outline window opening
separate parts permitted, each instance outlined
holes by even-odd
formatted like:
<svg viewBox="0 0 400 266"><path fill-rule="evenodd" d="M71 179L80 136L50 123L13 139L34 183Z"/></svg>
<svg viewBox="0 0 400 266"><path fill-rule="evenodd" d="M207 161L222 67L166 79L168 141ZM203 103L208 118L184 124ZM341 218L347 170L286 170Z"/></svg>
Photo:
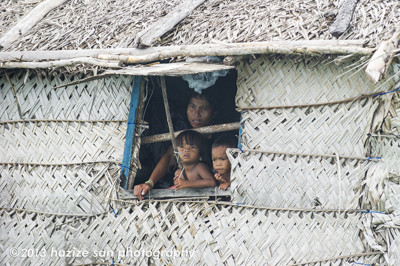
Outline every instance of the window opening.
<svg viewBox="0 0 400 266"><path fill-rule="evenodd" d="M142 143L139 154L139 159L142 167L135 176L135 185L144 183L148 180L158 161L171 145L167 121L164 106L160 81L160 77L149 77L147 83L144 87L145 101L144 105L143 120L149 124L149 128L143 132ZM210 101L217 111L209 127L203 127L200 129L213 134L213 141L221 134L229 134L238 135L240 115L235 109L235 97L237 89L236 83L237 77L236 71L230 71L226 76L218 78L214 85L201 91ZM171 117L174 130L177 134L180 130L191 129L191 124L187 118L187 105L191 96L195 93L193 89L189 88L189 84L181 77L167 77L165 78ZM170 170L166 175L156 183L150 193L153 194L152 198L157 197L156 189L166 189L173 184L173 174ZM177 192L174 188L163 191L158 191L160 197L191 196L189 195L198 196L203 193L196 193L190 189L183 189ZM230 195L229 192L222 193L218 188L210 188L208 189L202 189L206 194L217 195L217 194ZM220 130L227 130L234 128L235 129L230 131L214 132Z"/></svg>

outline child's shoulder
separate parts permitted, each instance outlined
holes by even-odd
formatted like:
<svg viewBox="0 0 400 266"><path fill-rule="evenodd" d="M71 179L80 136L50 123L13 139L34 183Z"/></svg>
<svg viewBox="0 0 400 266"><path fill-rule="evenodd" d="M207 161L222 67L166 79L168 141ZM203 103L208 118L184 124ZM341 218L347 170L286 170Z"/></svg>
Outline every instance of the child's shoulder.
<svg viewBox="0 0 400 266"><path fill-rule="evenodd" d="M202 178L213 178L212 173L212 171L210 167L206 164L202 162L199 162L194 169L197 174L198 175Z"/></svg>
<svg viewBox="0 0 400 266"><path fill-rule="evenodd" d="M198 162L196 166L194 167L197 169L205 169L209 171L211 171L211 168L206 164L202 162Z"/></svg>

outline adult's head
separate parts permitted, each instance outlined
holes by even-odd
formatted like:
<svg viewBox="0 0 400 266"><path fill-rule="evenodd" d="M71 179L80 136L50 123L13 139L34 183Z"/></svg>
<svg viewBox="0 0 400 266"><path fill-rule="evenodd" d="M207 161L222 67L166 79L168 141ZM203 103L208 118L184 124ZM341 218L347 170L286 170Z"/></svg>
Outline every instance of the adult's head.
<svg viewBox="0 0 400 266"><path fill-rule="evenodd" d="M217 114L216 109L210 97L204 94L200 94L194 93L190 98L187 108L187 118L192 128L197 128L210 125Z"/></svg>

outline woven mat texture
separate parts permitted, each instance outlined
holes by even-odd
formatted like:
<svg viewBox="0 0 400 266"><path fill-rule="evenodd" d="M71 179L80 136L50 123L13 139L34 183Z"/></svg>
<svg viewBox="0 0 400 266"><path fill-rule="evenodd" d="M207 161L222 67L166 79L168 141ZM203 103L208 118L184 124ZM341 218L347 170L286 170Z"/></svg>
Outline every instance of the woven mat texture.
<svg viewBox="0 0 400 266"><path fill-rule="evenodd" d="M241 140L243 148L282 152L304 153L311 154L328 154L332 155L336 152L343 156L365 157L365 151L364 146L372 127L374 114L379 105L377 101L368 98L357 101L326 106L283 108L267 110L249 110L242 113L242 131Z"/></svg>
<svg viewBox="0 0 400 266"><path fill-rule="evenodd" d="M364 236L369 245L370 246L377 250L383 251L384 253L385 263L381 265L399 265L400 257L400 216L397 214L388 214L377 212L373 212L369 215L365 216L362 222L363 224Z"/></svg>
<svg viewBox="0 0 400 266"><path fill-rule="evenodd" d="M24 71L9 74L10 82L4 74L0 80L0 98L3 102L0 107L0 179L1 207L21 208L54 213L83 214L98 213L109 209L109 198L116 196L124 148L132 84L132 77L116 76L89 81L74 85L55 88L87 77L82 74L73 76Z"/></svg>
<svg viewBox="0 0 400 266"><path fill-rule="evenodd" d="M53 87L64 85L77 80L84 78L84 74L78 74L71 77L64 75L54 75L48 74L44 76L31 72L20 71L9 75L12 85L10 83L4 75L0 77L0 100L3 101L0 107L0 120L3 121L25 119L48 119L89 120L127 120L129 112L130 96L132 89L132 76L113 76L69 86L54 89ZM20 117L18 110L19 105L23 117ZM12 86L14 89L18 104L17 106Z"/></svg>
<svg viewBox="0 0 400 266"><path fill-rule="evenodd" d="M385 197L383 199L385 200L384 204L385 208L385 211L390 212L392 212L399 217L400 217L400 188L399 179L398 177L396 181L395 179L385 181L385 189L384 193Z"/></svg>
<svg viewBox="0 0 400 266"><path fill-rule="evenodd" d="M390 118L387 120L390 120L390 122L388 126L388 129L386 129L386 132L392 133L398 135L400 135L400 92L398 92L394 94L392 103L391 107L392 107L390 114ZM400 83L398 83L397 86L400 86ZM400 68L399 71L400 73Z"/></svg>
<svg viewBox="0 0 400 266"><path fill-rule="evenodd" d="M309 209L313 208L332 209L360 209L360 199L363 195L362 182L372 161L363 161L356 159L340 159L339 168L335 158L284 155L255 152L242 152L237 149L228 149L228 155L232 166L231 177L232 184L231 188L233 201L255 206L266 206L276 208L292 208Z"/></svg>
<svg viewBox="0 0 400 266"><path fill-rule="evenodd" d="M376 198L379 197L376 208L384 212L394 213L400 217L400 167L399 163L400 153L400 139L398 136L390 135L379 136L373 135L375 136L370 136L369 140L371 151L371 156L376 157L381 157L382 159L380 163L380 169L376 169L384 172L384 177L376 179L372 191L368 193L377 195Z"/></svg>
<svg viewBox="0 0 400 266"><path fill-rule="evenodd" d="M400 137L390 136L370 136L369 140L371 147L371 156L376 157L381 157L384 159L383 162L386 166L390 173L399 177L400 177L400 166L399 162L400 154Z"/></svg>
<svg viewBox="0 0 400 266"><path fill-rule="evenodd" d="M84 214L97 213L109 210L108 198L116 195L116 190L119 185L119 181L120 169L119 165L107 163L95 163L89 164L70 166L41 166L19 165L0 165L0 206L12 208L16 208L56 213Z"/></svg>
<svg viewBox="0 0 400 266"><path fill-rule="evenodd" d="M374 170L375 175L367 175L367 183L368 197L371 198L372 208L376 209L383 212L394 213L400 217L400 167L399 163L400 153L400 140L399 136L389 135L378 136L374 135L369 137L369 140L371 157L381 157L382 159L379 163L379 168ZM380 172L382 174L375 174Z"/></svg>
<svg viewBox="0 0 400 266"><path fill-rule="evenodd" d="M390 229L387 234L389 238L389 242L387 243L389 244L387 256L389 265L397 265L400 261L400 229L398 228L396 229Z"/></svg>
<svg viewBox="0 0 400 266"><path fill-rule="evenodd" d="M0 124L0 162L51 163L78 163L94 161L103 161L107 160L116 161L122 161L127 122L53 122L45 121L43 122L23 122Z"/></svg>
<svg viewBox="0 0 400 266"><path fill-rule="evenodd" d="M395 82L391 80L385 83L383 81L375 85L366 78L364 71L359 71L362 66L360 62L348 62L338 65L333 62L334 58L324 58L312 57L308 58L296 57L292 58L276 56L263 56L251 62L241 61L238 67L238 78L237 82L238 90L236 97L236 104L239 108L256 107L285 106L323 103L337 101L355 97L380 91L387 91L391 89Z"/></svg>
<svg viewBox="0 0 400 266"><path fill-rule="evenodd" d="M15 265L28 262L37 265L54 263L58 265L91 263L95 262L136 264L147 265L183 264L188 265L249 265L287 265L293 263L324 260L320 265L332 265L332 260L337 263L358 260L361 264L377 260L379 256L365 257L354 254L363 254L368 251L360 229L364 214L360 212L350 213L271 210L199 203L146 202L140 205L129 207L122 207L116 210L116 217L113 212L90 217L80 217L31 213L24 211L5 209L1 211L1 248L0 263ZM9 256L10 249L14 247L21 249L34 247L47 251L46 256L27 259ZM55 255L51 256L51 249L58 250L85 250L91 252L88 257L59 258ZM153 254L164 251L164 257L158 258L154 257L123 255L130 250L148 251ZM167 257L165 251L186 251L193 251L192 257L188 254L173 258ZM100 254L101 250L110 254L96 257L94 253ZM345 259L332 259L343 255Z"/></svg>
<svg viewBox="0 0 400 266"><path fill-rule="evenodd" d="M363 227L365 214L360 212L321 212L278 210L205 203L147 202L128 207L119 205L109 198L117 198L117 187L127 122L115 121L127 119L131 87L129 78L108 78L56 89L51 87L69 82L68 77L54 77L49 80L24 72L10 75L13 86L3 77L1 82L0 97L4 102L0 108L0 183L1 200L0 245L0 264L8 265L61 265L95 263L155 264L228 265L258 264L283 265L320 261L320 265L363 263L380 263L383 256L367 254L378 249L371 250L374 236L366 238ZM243 148L305 153L338 154L352 156L365 156L364 145L368 134L374 126L373 115L380 103L369 98L348 103L317 107L251 111L243 113ZM264 167L280 161L284 163L271 174L296 182L307 174L323 180L329 187L310 187L306 190L284 195L289 203L303 193L299 200L306 207L315 206L315 202L337 209L337 165L331 160L284 157L260 155L241 158L240 153L237 158L243 159L243 168L254 165L258 170L247 168L249 173L254 171L256 177L266 178ZM368 166L356 160L340 160L343 177L343 208L353 208L360 197L359 187L362 170ZM153 256L124 257L119 252L127 252L129 248L142 251L194 251L193 257L157 258ZM17 257L10 256L11 248L46 250L45 256ZM83 250L90 252L88 257L62 257L50 254L53 247L56 251ZM113 252L113 256L95 256L94 252ZM7 121L21 119L43 119L43 121ZM73 121L62 121L63 119L82 120L89 119L93 122ZM393 251L397 249L393 241L388 242ZM276 178L262 183L281 181ZM45 119L59 119L59 121L45 121ZM283 175L284 166L289 169Z"/></svg>

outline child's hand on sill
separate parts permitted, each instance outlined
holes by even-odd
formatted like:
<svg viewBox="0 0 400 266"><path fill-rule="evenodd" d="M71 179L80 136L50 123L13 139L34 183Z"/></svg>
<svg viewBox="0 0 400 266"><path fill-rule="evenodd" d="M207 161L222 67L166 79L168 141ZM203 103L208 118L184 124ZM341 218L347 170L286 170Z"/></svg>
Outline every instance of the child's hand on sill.
<svg viewBox="0 0 400 266"><path fill-rule="evenodd" d="M174 184L177 190L179 190L187 187L189 182L190 181L184 180L185 179L179 177L179 175L176 175L174 178Z"/></svg>
<svg viewBox="0 0 400 266"><path fill-rule="evenodd" d="M215 173L214 176L214 178L218 181L222 183L227 182L222 176L220 173Z"/></svg>
<svg viewBox="0 0 400 266"><path fill-rule="evenodd" d="M230 186L231 182L224 182L220 184L219 189L224 190L224 191Z"/></svg>

